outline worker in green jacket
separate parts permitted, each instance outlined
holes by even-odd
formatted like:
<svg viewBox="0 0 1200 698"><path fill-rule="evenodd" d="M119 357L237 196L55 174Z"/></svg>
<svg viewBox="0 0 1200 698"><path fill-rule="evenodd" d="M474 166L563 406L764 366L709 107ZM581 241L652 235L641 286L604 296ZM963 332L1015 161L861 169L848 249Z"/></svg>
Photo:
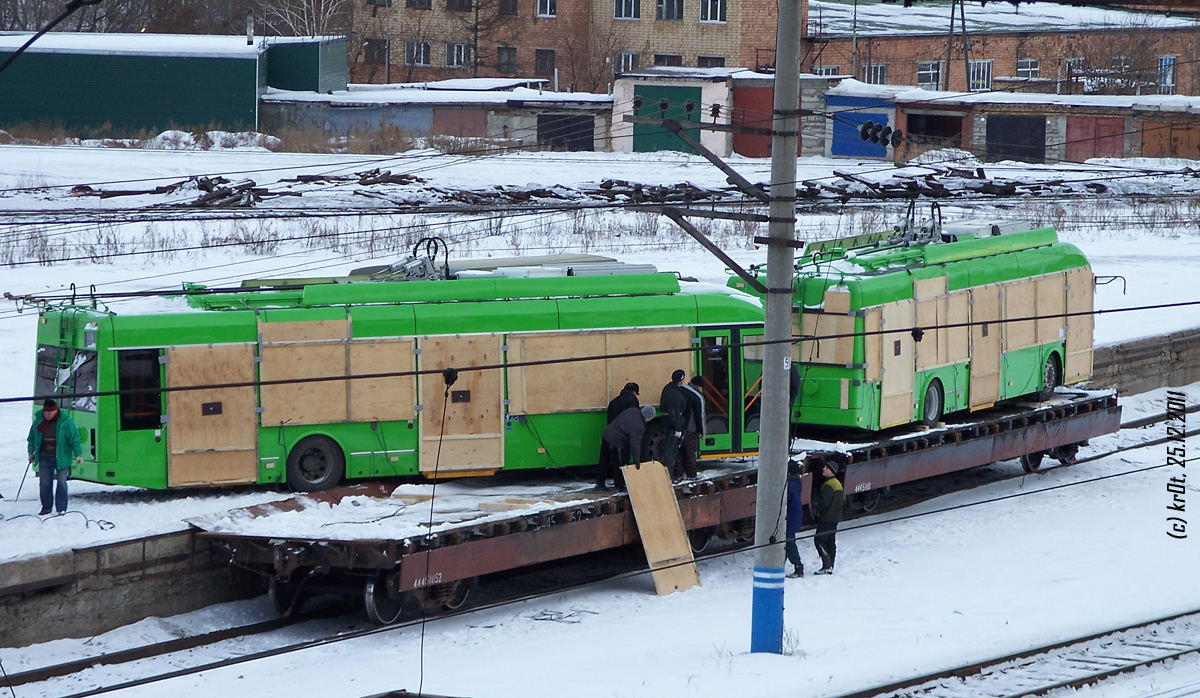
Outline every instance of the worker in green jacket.
<svg viewBox="0 0 1200 698"><path fill-rule="evenodd" d="M837 464L826 462L820 473L825 479L818 493L812 502L810 508L817 525L814 537L814 544L822 562L822 568L815 573L821 575L829 575L833 573L836 550L835 536L838 523L842 520L843 490L842 484L837 477Z"/></svg>
<svg viewBox="0 0 1200 698"><path fill-rule="evenodd" d="M82 463L81 441L77 427L69 416L61 412L53 399L46 399L43 404L43 409L35 414L28 436L28 459L38 473L40 483L41 515L50 514L52 506L60 513L66 512L68 495L67 486L72 460L76 463Z"/></svg>

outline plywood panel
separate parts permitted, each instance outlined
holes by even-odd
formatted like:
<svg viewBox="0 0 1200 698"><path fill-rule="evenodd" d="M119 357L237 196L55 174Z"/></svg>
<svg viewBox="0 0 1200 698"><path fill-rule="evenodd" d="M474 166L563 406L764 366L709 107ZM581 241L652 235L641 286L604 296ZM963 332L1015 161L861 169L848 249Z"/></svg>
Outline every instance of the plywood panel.
<svg viewBox="0 0 1200 698"><path fill-rule="evenodd" d="M423 371L459 368L457 380L448 389L441 373L422 375L419 380L421 405L419 470L424 474L441 472L492 470L503 466L502 393L502 373L500 369L464 370L474 366L498 365L502 363L502 336L493 334L485 335L419 337L419 368Z"/></svg>
<svg viewBox="0 0 1200 698"><path fill-rule="evenodd" d="M911 332L915 309L913 300L905 300L882 305L883 327L888 332L882 336L882 386L880 422L881 428L910 422L913 414L914 344Z"/></svg>
<svg viewBox="0 0 1200 698"><path fill-rule="evenodd" d="M413 375L353 380L348 381L350 394L348 409L348 420L358 422L377 421L408 420L416 417L416 381ZM349 369L350 375L363 375L408 372L414 371L416 365L413 351L415 344L412 339L368 339L364 340L353 340L349 345L350 362Z"/></svg>
<svg viewBox="0 0 1200 698"><path fill-rule="evenodd" d="M967 361L970 355L970 331L968 324L970 317L970 294L966 290L953 292L948 295L948 313L946 321L947 349L947 362L956 363Z"/></svg>
<svg viewBox="0 0 1200 698"><path fill-rule="evenodd" d="M168 485L174 487L256 482L257 478L257 438L256 399L253 384L246 387L214 388L191 391L172 391L167 393ZM170 347L166 349L168 387L233 383L254 383L254 346L250 344L229 345Z"/></svg>
<svg viewBox="0 0 1200 698"><path fill-rule="evenodd" d="M831 288L826 290L824 298L824 310L828 313L849 313L851 309L850 294L848 290Z"/></svg>
<svg viewBox="0 0 1200 698"><path fill-rule="evenodd" d="M509 387L509 401L508 411L512 414L539 414L586 410L603 410L627 380L617 383L611 392L604 359L589 361L539 365L527 368L517 366L508 369ZM577 332L573 333L533 333L511 334L508 338L510 363L546 361L587 356L604 356L606 352L606 338L604 332Z"/></svg>
<svg viewBox="0 0 1200 698"><path fill-rule="evenodd" d="M660 389L669 381L674 370L683 369L689 377L693 374L694 355L687 351L635 357L624 357L612 356L630 352L648 351L658 349L686 349L692 346L690 327L661 329L642 329L607 333L607 355L614 357L608 360L608 374L610 394L615 395L626 382L635 382L640 385L645 404L652 404L657 401Z"/></svg>
<svg viewBox="0 0 1200 698"><path fill-rule="evenodd" d="M262 423L265 427L285 424L315 424L346 421L348 417L347 402L347 382L343 380L309 381L314 378L344 377L347 372L347 344L341 341L333 343L263 345L260 369L261 381L292 380L300 382L261 386Z"/></svg>
<svg viewBox="0 0 1200 698"><path fill-rule="evenodd" d="M1002 332L1004 351L1012 351L1036 345L1036 320L1016 320L1020 318L1031 318L1036 316L1036 281L1028 279L1002 284L1002 292L1004 315L1004 323Z"/></svg>
<svg viewBox="0 0 1200 698"><path fill-rule="evenodd" d="M1094 278L1090 269L1085 267L1067 272L1067 288L1066 297L1067 313L1071 314L1067 319L1066 344L1066 364L1064 368L1064 383L1071 383L1089 379L1092 373L1094 316L1092 315L1094 298Z"/></svg>
<svg viewBox="0 0 1200 698"><path fill-rule="evenodd" d="M970 395L969 405L971 409L979 409L990 406L998 399L1000 385L1001 329L999 324L1001 299L999 285L993 284L970 289L971 296Z"/></svg>
<svg viewBox="0 0 1200 698"><path fill-rule="evenodd" d="M700 585L692 552L674 491L665 467L657 461L642 463L640 468L633 465L622 466L622 469L639 532L658 595L665 595Z"/></svg>
<svg viewBox="0 0 1200 698"><path fill-rule="evenodd" d="M326 321L280 322L260 322L258 330L262 343L299 342L307 342L323 340L344 340L349 338L349 320L328 320Z"/></svg>
<svg viewBox="0 0 1200 698"><path fill-rule="evenodd" d="M1065 281L1066 277L1064 273L1056 273L1038 278L1036 282L1037 326L1037 344L1064 341L1066 322L1065 314L1066 300Z"/></svg>
<svg viewBox="0 0 1200 698"><path fill-rule="evenodd" d="M801 340L799 351L799 361L806 363L813 363L847 365L854 363L854 342L855 320L853 316L808 311L801 316L801 334L818 339Z"/></svg>
<svg viewBox="0 0 1200 698"><path fill-rule="evenodd" d="M882 380L882 350L883 340L880 334L882 318L882 310L878 308L869 308L864 319L864 357L866 362L865 379L869 381Z"/></svg>
<svg viewBox="0 0 1200 698"><path fill-rule="evenodd" d="M943 296L947 293L947 276L933 277L935 278L923 279L914 281L914 299L918 301L927 300Z"/></svg>

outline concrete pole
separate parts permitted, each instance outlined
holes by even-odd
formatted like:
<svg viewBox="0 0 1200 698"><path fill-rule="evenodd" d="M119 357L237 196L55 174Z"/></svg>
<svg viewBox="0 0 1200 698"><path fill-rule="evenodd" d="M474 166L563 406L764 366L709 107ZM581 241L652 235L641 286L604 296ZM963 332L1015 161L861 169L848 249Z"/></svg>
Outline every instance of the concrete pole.
<svg viewBox="0 0 1200 698"><path fill-rule="evenodd" d="M800 120L799 99L799 61L801 0L779 0L776 60L768 239L767 282L764 353L755 536L756 553L753 582L751 652L782 653L783 627L785 513L783 509L790 441L788 398L788 376L792 312L796 187L796 158Z"/></svg>

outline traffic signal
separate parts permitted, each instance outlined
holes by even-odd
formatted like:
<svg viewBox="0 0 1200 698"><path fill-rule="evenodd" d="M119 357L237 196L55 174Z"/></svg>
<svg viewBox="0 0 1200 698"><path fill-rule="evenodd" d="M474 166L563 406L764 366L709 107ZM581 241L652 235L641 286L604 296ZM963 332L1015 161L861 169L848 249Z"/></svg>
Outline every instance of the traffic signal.
<svg viewBox="0 0 1200 698"><path fill-rule="evenodd" d="M894 130L889 126L878 124L868 120L861 124L859 130L860 136L864 141L868 140L873 143L881 144L886 147L890 145L897 148L903 140L903 133L898 129Z"/></svg>

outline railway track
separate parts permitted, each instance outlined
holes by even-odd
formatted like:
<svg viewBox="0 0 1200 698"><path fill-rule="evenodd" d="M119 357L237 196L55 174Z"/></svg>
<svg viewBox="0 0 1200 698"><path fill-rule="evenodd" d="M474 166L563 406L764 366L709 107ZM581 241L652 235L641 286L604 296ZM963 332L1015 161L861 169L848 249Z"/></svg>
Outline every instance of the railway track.
<svg viewBox="0 0 1200 698"><path fill-rule="evenodd" d="M843 695L838 698L1013 698L1044 695L1054 690L1079 687L1142 668L1200 652L1200 609L1083 637L900 682Z"/></svg>

